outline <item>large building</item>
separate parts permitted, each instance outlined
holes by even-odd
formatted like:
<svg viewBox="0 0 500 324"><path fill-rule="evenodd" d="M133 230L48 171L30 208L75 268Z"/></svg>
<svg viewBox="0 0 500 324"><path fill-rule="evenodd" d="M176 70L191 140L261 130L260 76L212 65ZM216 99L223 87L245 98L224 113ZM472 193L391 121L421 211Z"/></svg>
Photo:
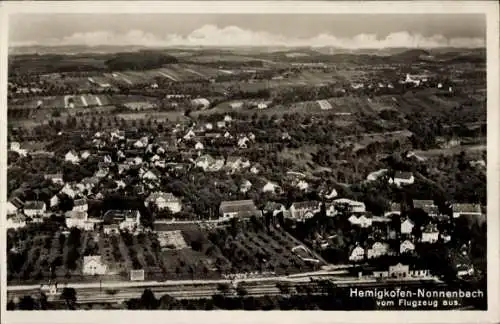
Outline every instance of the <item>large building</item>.
<svg viewBox="0 0 500 324"><path fill-rule="evenodd" d="M258 217L263 214L258 209L252 200L238 200L236 201L223 201L221 204L219 209L220 217L224 219L237 218L248 218L254 216Z"/></svg>

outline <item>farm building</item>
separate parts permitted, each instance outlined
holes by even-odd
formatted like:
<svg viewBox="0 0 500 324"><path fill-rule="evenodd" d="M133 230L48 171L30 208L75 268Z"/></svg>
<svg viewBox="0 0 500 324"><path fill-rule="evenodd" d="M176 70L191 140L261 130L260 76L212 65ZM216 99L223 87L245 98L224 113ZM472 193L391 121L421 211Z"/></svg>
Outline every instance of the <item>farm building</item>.
<svg viewBox="0 0 500 324"><path fill-rule="evenodd" d="M235 218L248 218L252 216L261 216L261 212L257 208L252 200L240 200L236 201L222 201L219 209L220 217L224 219Z"/></svg>

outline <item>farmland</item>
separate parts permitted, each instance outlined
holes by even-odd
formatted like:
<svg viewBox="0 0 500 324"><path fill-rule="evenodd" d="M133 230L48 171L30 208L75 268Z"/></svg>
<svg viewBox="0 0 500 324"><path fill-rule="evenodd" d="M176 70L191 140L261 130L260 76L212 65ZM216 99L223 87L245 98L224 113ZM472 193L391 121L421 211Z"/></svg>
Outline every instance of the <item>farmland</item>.
<svg viewBox="0 0 500 324"><path fill-rule="evenodd" d="M136 235L125 232L115 235L105 235L101 232L87 232L76 230L68 232L41 230L45 225L31 225L19 231L9 231L8 255L13 260L9 264L9 282L29 282L42 279L57 278L61 280L78 281L91 279L82 275L83 257L89 255L100 255L108 268L109 275L103 276L103 280L112 280L126 277L130 269L144 269L148 279L162 279L219 278L222 273L241 273L259 270L280 273L290 273L311 269L312 265L303 260L291 250L297 245L283 232L275 228L268 232L259 227L255 228L248 226L246 231L241 230L234 236L230 233L232 229L218 228L210 230L195 224L162 224L159 233L143 233ZM159 237L166 237L171 239L164 249Z"/></svg>

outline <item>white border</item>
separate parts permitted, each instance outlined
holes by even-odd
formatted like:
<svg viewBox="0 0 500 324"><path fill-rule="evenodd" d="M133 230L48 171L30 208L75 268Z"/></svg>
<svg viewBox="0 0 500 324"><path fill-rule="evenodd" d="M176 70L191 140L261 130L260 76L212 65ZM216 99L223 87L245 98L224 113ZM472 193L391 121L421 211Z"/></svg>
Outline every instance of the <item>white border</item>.
<svg viewBox="0 0 500 324"><path fill-rule="evenodd" d="M181 1L174 2L150 1L35 1L7 1L0 4L0 104L2 108L0 138L1 146L6 149L6 103L8 15L15 13L185 13L278 13L282 14L301 13L319 13L323 14L362 13L378 14L387 13L484 13L487 18L487 53L488 74L487 78L488 140L487 144L488 178L488 281L488 311L436 311L432 312L418 311L391 312L381 311L376 312L344 311L331 312L321 311L246 312L242 311L170 311L166 312L160 311L77 311L5 312L6 304L6 293L5 289L6 269L5 233L2 229L0 259L2 323L92 323L125 320L131 323L144 322L157 322L161 315L169 323L232 323L236 322L253 323L274 323L281 320L290 323L331 323L335 322L352 323L390 323L395 322L422 323L492 323L500 321L498 307L499 303L499 224L498 219L499 209L499 171L500 167L498 150L500 141L499 120L499 33L498 3L494 1L397 1L342 2L294 1L246 1L242 2L228 1L201 2ZM0 154L0 164L6 171L6 154ZM6 185L0 188L4 203L6 195ZM0 183L6 183L6 172L1 172ZM1 215L5 215L5 203L0 206ZM4 224L4 217L0 217L0 224Z"/></svg>

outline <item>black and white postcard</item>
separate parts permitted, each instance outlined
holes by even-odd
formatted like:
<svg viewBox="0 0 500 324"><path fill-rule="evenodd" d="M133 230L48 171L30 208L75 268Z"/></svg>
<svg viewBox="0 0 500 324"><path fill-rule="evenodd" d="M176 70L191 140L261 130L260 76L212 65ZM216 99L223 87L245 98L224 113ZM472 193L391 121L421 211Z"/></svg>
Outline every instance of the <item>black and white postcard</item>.
<svg viewBox="0 0 500 324"><path fill-rule="evenodd" d="M498 322L499 147L498 52L498 5L494 2L228 2L56 1L52 2L8 1L2 5L1 105L2 109L2 225L2 319L8 323L46 323L145 322L164 318L167 322L250 323L287 321L291 323L372 322Z"/></svg>

